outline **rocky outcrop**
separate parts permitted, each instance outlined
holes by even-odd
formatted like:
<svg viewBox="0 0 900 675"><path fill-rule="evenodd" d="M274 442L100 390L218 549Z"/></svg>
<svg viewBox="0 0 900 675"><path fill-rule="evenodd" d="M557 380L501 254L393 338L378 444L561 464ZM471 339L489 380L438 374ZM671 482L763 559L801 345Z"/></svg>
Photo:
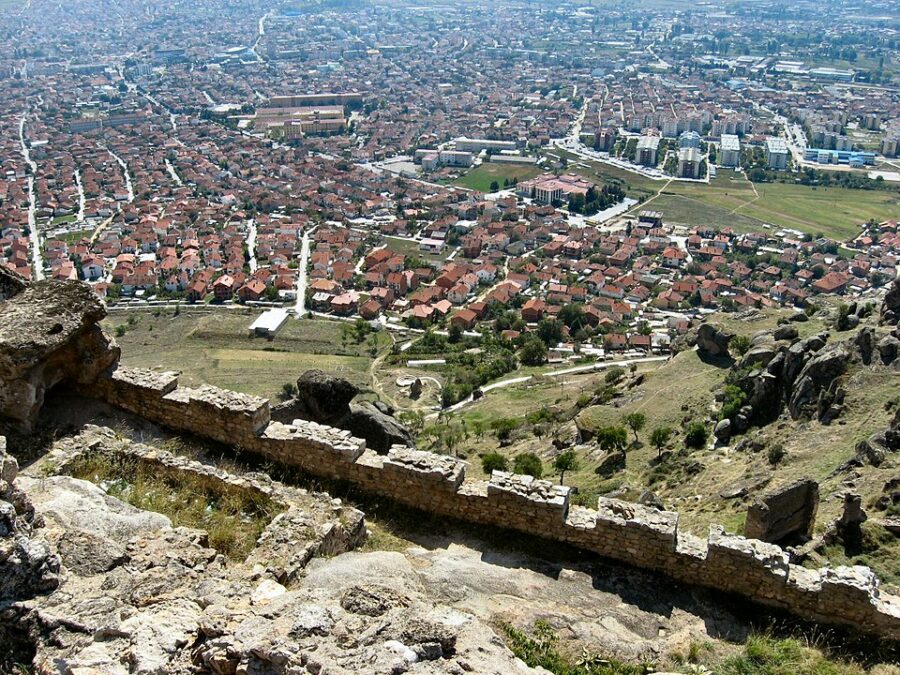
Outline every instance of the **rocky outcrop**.
<svg viewBox="0 0 900 675"><path fill-rule="evenodd" d="M273 420L289 424L296 419L316 422L348 430L356 437L364 439L367 446L384 455L394 445L413 445L412 435L391 413L389 407L368 403L350 403L359 392L358 388L347 380L318 370L310 370L303 373L297 380L298 393L296 397L273 408L271 414Z"/></svg>
<svg viewBox="0 0 900 675"><path fill-rule="evenodd" d="M43 519L35 513L34 507L26 494L17 483L18 465L15 459L6 452L6 439L0 435L0 609L6 601L24 599L56 589L59 582L60 562L43 535Z"/></svg>
<svg viewBox="0 0 900 675"><path fill-rule="evenodd" d="M831 417L836 416L831 406L838 404L834 400L837 393L836 381L845 372L853 354L850 346L845 342L828 345L807 360L792 386L788 403L788 409L793 419L817 416L821 419L827 416Z"/></svg>
<svg viewBox="0 0 900 675"><path fill-rule="evenodd" d="M817 481L804 479L778 489L755 501L748 509L745 530L746 537L774 543L809 540L812 535L819 502L819 489Z"/></svg>
<svg viewBox="0 0 900 675"><path fill-rule="evenodd" d="M114 341L98 324L106 315L106 307L87 285L77 282L50 280L21 285L20 281L5 274L1 280L0 303L0 427L24 433L30 432L48 389L63 381L89 390L99 377L118 361L119 350Z"/></svg>
<svg viewBox="0 0 900 675"><path fill-rule="evenodd" d="M705 323L698 328L695 340L698 351L702 355L717 358L727 357L729 354L729 344L734 335L724 331L712 324Z"/></svg>
<svg viewBox="0 0 900 675"><path fill-rule="evenodd" d="M38 511L46 519L53 543L63 551L66 579L57 592L17 603L20 625L26 627L35 651L34 664L36 672L157 673L398 673L402 672L445 673L474 672L529 673L482 622L470 615L427 598L410 563L401 553L348 553L346 548L322 548L335 531L348 527L354 511L329 497L277 484L256 474L237 476L138 444L129 444L103 428L90 428L84 435L59 442L35 471L66 464L90 452L132 452L142 461L158 461L160 471L189 470L236 487L262 490L279 499L315 499L321 503L287 509L269 525L245 563L231 563L209 545L204 531L172 526L168 518L135 509L105 494L99 486L65 476L22 480ZM317 554L302 555L304 538L319 542ZM300 563L305 573L282 577L278 571ZM317 508L330 522L318 524L313 516Z"/></svg>
<svg viewBox="0 0 900 675"><path fill-rule="evenodd" d="M886 295L882 304L880 318L883 325L897 326L900 322L900 278L896 278L893 282Z"/></svg>
<svg viewBox="0 0 900 675"><path fill-rule="evenodd" d="M25 279L15 272L0 264L0 301L6 300L16 295L25 290L27 284Z"/></svg>

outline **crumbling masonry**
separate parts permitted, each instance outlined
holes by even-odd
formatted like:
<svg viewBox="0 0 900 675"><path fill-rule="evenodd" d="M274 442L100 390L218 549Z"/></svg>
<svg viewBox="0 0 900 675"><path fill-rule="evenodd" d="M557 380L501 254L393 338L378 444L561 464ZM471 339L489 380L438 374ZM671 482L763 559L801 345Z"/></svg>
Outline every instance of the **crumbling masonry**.
<svg viewBox="0 0 900 675"><path fill-rule="evenodd" d="M206 386L195 388L179 387L176 374L120 367L90 387L90 394L166 427L209 438L325 478L346 481L363 490L430 513L453 517L464 521L507 528L561 542L641 568L657 571L677 580L743 596L752 601L826 623L847 625L891 639L900 639L900 598L882 592L872 571L862 566L812 570L790 563L784 550L775 545L726 533L714 525L706 540L678 531L678 513L658 511L624 501L600 498L596 511L570 504L569 488L524 476L495 472L489 482L465 480L465 462L396 445L386 457L377 454L348 432L299 420L289 424L271 421L268 400Z"/></svg>

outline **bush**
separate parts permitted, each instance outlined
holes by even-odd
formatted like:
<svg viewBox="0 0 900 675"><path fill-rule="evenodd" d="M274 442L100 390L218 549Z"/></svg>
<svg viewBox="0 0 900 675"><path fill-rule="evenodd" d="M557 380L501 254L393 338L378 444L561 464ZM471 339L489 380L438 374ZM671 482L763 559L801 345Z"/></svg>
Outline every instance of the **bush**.
<svg viewBox="0 0 900 675"><path fill-rule="evenodd" d="M625 375L625 371L623 367L616 366L607 370L605 377L605 382L612 385L617 384Z"/></svg>
<svg viewBox="0 0 900 675"><path fill-rule="evenodd" d="M749 349L751 340L749 336L743 335L735 335L730 342L730 349L738 356L743 356Z"/></svg>
<svg viewBox="0 0 900 675"><path fill-rule="evenodd" d="M491 452L486 454L482 458L482 467L484 472L489 475L495 470L500 471L508 471L509 463L507 457L497 452Z"/></svg>
<svg viewBox="0 0 900 675"><path fill-rule="evenodd" d="M688 424L685 434L685 443L687 447L698 449L704 447L708 438L708 431L705 424L699 421L693 421Z"/></svg>
<svg viewBox="0 0 900 675"><path fill-rule="evenodd" d="M513 431L520 426L519 420L512 418L501 418L496 420L491 424L496 436L499 441L505 441L509 439Z"/></svg>
<svg viewBox="0 0 900 675"><path fill-rule="evenodd" d="M745 403L747 398L746 394L742 389L735 385L727 385L724 390L724 399L720 415L720 419L728 419L733 421Z"/></svg>
<svg viewBox="0 0 900 675"><path fill-rule="evenodd" d="M543 471L542 463L539 457L533 453L524 453L515 457L513 461L513 471L518 474L529 475L535 478L541 478Z"/></svg>
<svg viewBox="0 0 900 675"><path fill-rule="evenodd" d="M580 409L587 407L591 403L592 399L591 395L584 393L586 394L581 394L578 398L576 402L576 406Z"/></svg>
<svg viewBox="0 0 900 675"><path fill-rule="evenodd" d="M777 443L767 448L767 458L771 466L775 466L781 462L786 455L786 451L784 447L781 443Z"/></svg>

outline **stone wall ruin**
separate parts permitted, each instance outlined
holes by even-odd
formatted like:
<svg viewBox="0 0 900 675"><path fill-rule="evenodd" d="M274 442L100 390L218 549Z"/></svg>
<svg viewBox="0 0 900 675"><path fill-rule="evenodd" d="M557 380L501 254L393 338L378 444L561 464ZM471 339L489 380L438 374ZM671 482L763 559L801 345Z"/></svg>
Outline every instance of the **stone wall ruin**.
<svg viewBox="0 0 900 675"><path fill-rule="evenodd" d="M320 477L349 482L364 491L430 513L479 524L502 527L564 543L641 568L652 570L686 583L727 592L816 621L846 625L892 639L900 639L900 598L882 592L874 573L865 566L809 569L790 563L786 552L776 545L727 533L713 525L706 540L679 531L679 514L654 510L634 503L600 497L596 510L570 504L570 488L523 476L495 472L489 481L467 480L464 461L395 445L386 456L379 455L348 432L305 421L271 422L268 400L206 386L195 388L179 387L176 374L121 367L92 386L87 393L166 427L219 441Z"/></svg>

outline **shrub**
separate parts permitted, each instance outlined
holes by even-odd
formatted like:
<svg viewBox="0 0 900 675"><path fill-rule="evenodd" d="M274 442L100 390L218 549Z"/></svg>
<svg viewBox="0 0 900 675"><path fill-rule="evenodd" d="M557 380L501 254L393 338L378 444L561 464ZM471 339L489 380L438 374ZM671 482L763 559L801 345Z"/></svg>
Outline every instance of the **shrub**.
<svg viewBox="0 0 900 675"><path fill-rule="evenodd" d="M781 462L786 455L786 451L784 447L781 443L777 443L767 448L767 458L771 466L775 466Z"/></svg>
<svg viewBox="0 0 900 675"><path fill-rule="evenodd" d="M507 471L509 467L509 461L505 456L497 452L492 452L485 454L482 458L482 467L484 472L489 475L495 470L500 471Z"/></svg>
<svg viewBox="0 0 900 675"><path fill-rule="evenodd" d="M605 383L614 385L618 383L625 375L625 371L623 367L616 366L607 370L605 377Z"/></svg>
<svg viewBox="0 0 900 675"><path fill-rule="evenodd" d="M576 405L579 409L587 407L591 403L592 399L591 395L586 393L580 395L577 400Z"/></svg>
<svg viewBox="0 0 900 675"><path fill-rule="evenodd" d="M688 424L685 433L685 443L687 447L698 449L704 447L708 438L708 431L705 424L699 421L693 421Z"/></svg>
<svg viewBox="0 0 900 675"><path fill-rule="evenodd" d="M728 419L733 421L747 400L747 395L739 386L729 384L724 388L724 399L720 415L720 419Z"/></svg>
<svg viewBox="0 0 900 675"><path fill-rule="evenodd" d="M524 453L515 457L513 461L513 471L518 474L529 475L535 478L541 478L543 471L543 466L539 457L533 453Z"/></svg>
<svg viewBox="0 0 900 675"><path fill-rule="evenodd" d="M513 431L520 426L519 420L512 418L501 418L494 421L491 425L498 440L501 441L505 441L509 439Z"/></svg>
<svg viewBox="0 0 900 675"><path fill-rule="evenodd" d="M730 349L738 356L743 356L748 350L750 346L750 337L745 335L735 335L730 342Z"/></svg>

